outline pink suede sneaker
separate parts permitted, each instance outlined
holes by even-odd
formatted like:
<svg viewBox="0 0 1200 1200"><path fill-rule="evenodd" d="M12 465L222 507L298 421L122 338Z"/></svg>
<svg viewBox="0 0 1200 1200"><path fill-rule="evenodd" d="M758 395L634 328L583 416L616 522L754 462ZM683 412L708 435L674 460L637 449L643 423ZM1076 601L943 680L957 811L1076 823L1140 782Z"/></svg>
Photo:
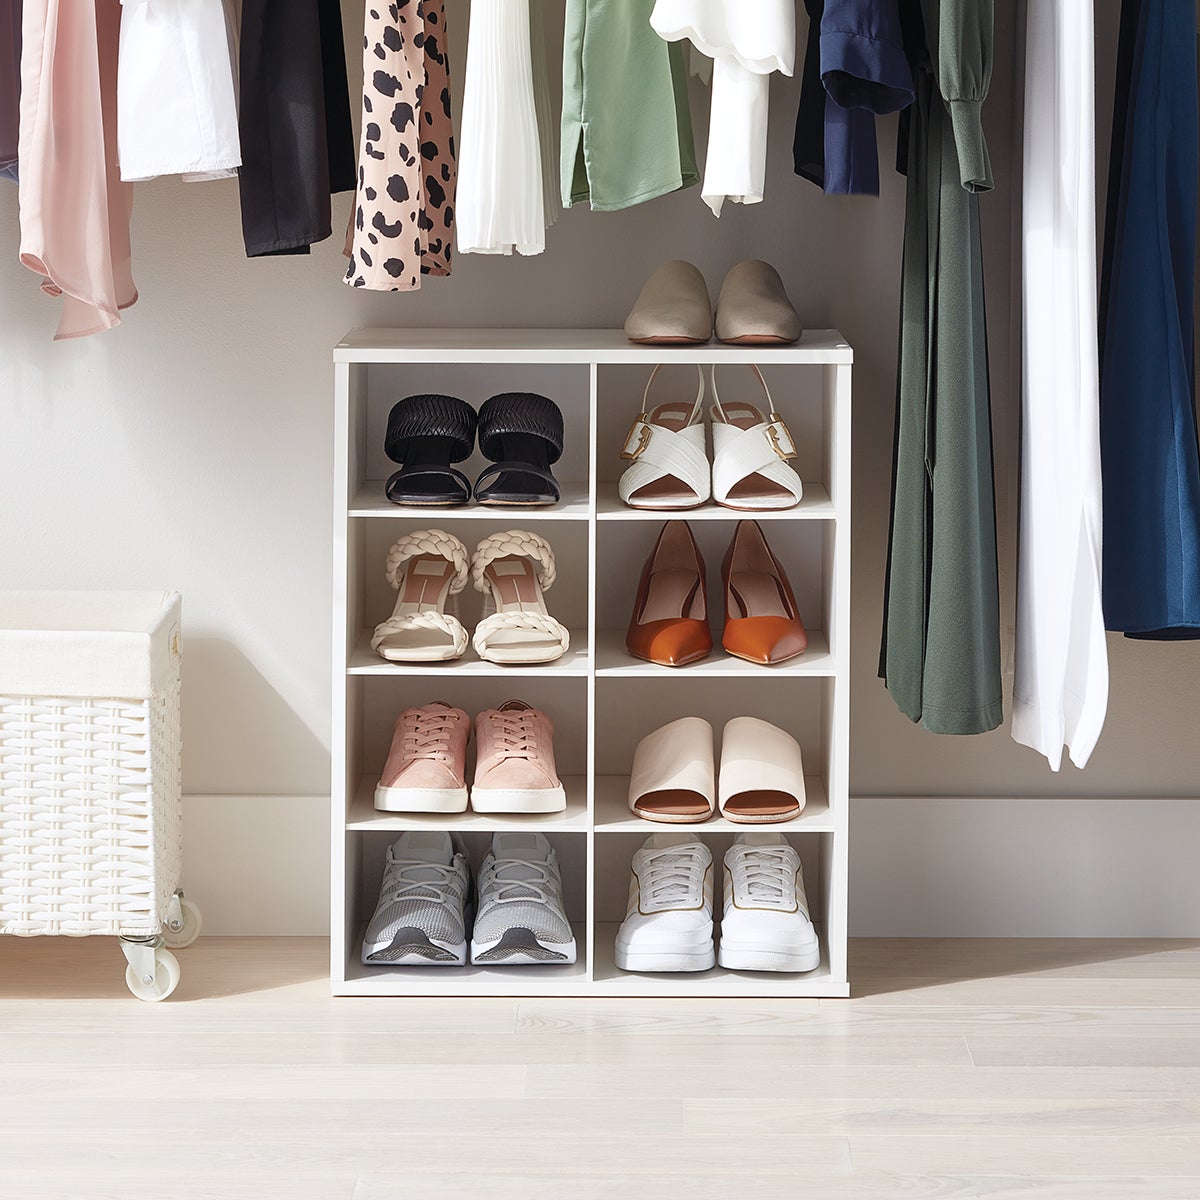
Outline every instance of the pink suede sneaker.
<svg viewBox="0 0 1200 1200"><path fill-rule="evenodd" d="M465 777L466 748L470 733L470 720L466 713L440 700L421 707L405 709L397 720L389 753L380 782L376 788L374 805L377 810L392 812L458 813L466 811L468 799Z"/></svg>
<svg viewBox="0 0 1200 1200"><path fill-rule="evenodd" d="M479 813L548 813L565 811L566 805L565 791L556 771L553 747L553 724L547 716L520 700L510 700L499 708L482 711L476 718L477 764L471 794L471 807Z"/></svg>

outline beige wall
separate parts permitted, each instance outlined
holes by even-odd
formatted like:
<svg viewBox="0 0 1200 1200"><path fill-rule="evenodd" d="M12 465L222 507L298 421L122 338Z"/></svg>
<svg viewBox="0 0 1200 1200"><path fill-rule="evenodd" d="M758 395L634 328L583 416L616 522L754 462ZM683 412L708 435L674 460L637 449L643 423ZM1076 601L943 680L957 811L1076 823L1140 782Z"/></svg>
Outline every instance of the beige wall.
<svg viewBox="0 0 1200 1200"><path fill-rule="evenodd" d="M463 258L451 279L430 281L417 295L369 295L343 287L336 237L306 258L246 261L241 254L236 184L159 182L139 186L134 226L136 276L142 296L119 331L81 342L51 344L56 308L17 261L17 190L0 185L0 437L0 584L15 587L175 586L184 593L187 635L186 786L192 794L322 794L327 786L331 404L330 347L347 328L363 325L617 325L648 271L665 257L690 257L717 288L727 266L747 256L776 262L806 323L837 325L856 348L855 672L852 787L856 794L898 796L1164 796L1200 794L1200 747L1195 718L1200 687L1200 646L1136 644L1112 638L1113 691L1108 728L1089 770L1052 777L1040 758L1011 742L1007 729L973 739L934 738L908 725L875 678L888 512L903 181L891 171L895 119L881 121L882 198L827 199L790 172L790 143L797 84L776 79L767 203L712 219L694 190L620 214L567 213L549 235L549 253L536 259ZM999 188L982 200L985 227L1001 528L1008 561L1012 554L1017 410L1013 364L1011 208L1020 137L1013 113L1014 30L1004 5L1001 9L996 78L985 116ZM1106 145L1116 3L1101 7L1099 119ZM466 5L449 0L458 80L462 78ZM702 135L705 97L696 92L697 128ZM1006 612L1011 612L1012 572L1005 570ZM340 197L335 223L344 222L350 200Z"/></svg>

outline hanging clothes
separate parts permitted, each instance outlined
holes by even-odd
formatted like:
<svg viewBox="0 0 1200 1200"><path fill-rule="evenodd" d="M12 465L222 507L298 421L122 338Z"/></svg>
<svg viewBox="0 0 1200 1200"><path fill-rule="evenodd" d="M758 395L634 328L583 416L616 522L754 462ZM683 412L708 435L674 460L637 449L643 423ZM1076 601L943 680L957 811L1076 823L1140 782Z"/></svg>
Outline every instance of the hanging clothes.
<svg viewBox="0 0 1200 1200"><path fill-rule="evenodd" d="M350 260L344 282L352 286L384 291L419 290L423 275L450 275L456 187L455 145L451 121L449 52L443 0L418 0L410 4L367 6L364 46L364 86L358 191L346 251Z"/></svg>
<svg viewBox="0 0 1200 1200"><path fill-rule="evenodd" d="M1194 399L1194 273L1196 238L1198 105L1196 67L1196 14L1191 0L1125 0L1122 11L1110 170L1101 309L1101 436L1104 522L1103 603L1107 627L1133 637L1164 640L1200 638L1200 468Z"/></svg>
<svg viewBox="0 0 1200 1200"><path fill-rule="evenodd" d="M1060 768L1064 743L1077 767L1085 766L1099 737L1107 709L1109 676L1101 597L1101 493L1097 330L1093 15L1091 5L1064 5L1055 0L1028 0L1026 32L1022 244L1023 270L1023 356L1021 506L1012 737L1046 757L1055 772Z"/></svg>
<svg viewBox="0 0 1200 1200"><path fill-rule="evenodd" d="M19 142L20 257L23 264L43 277L42 290L63 300L56 339L81 337L120 325L120 311L138 300L131 272L130 224L132 186L121 182L117 158L117 79L121 0L98 0L84 5L73 0L25 0L23 10L22 83Z"/></svg>
<svg viewBox="0 0 1200 1200"><path fill-rule="evenodd" d="M699 183L682 45L665 43L649 25L654 0L567 0L564 34L561 185L564 206L588 201L593 210L614 212Z"/></svg>
<svg viewBox="0 0 1200 1200"><path fill-rule="evenodd" d="M241 163L235 84L235 62L223 0L123 0L118 78L118 146L122 180L135 181L179 174L193 179L229 177Z"/></svg>
<svg viewBox="0 0 1200 1200"><path fill-rule="evenodd" d="M332 235L330 195L354 189L356 179L353 137L339 0L243 0L240 58L240 100L239 129L243 164L239 173L243 236L248 257L310 253L310 247Z"/></svg>
<svg viewBox="0 0 1200 1200"><path fill-rule="evenodd" d="M544 251L546 223L543 190L541 150L533 84L529 0L494 0L471 6L463 97L457 223L459 253L535 255Z"/></svg>
<svg viewBox="0 0 1200 1200"><path fill-rule="evenodd" d="M562 212L559 190L559 122L554 113L550 89L545 27L545 8L549 0L531 0L530 15L530 28L534 102L538 128L543 192L544 221L547 228L553 226Z"/></svg>
<svg viewBox="0 0 1200 1200"><path fill-rule="evenodd" d="M970 734L994 729L1002 720L997 557L986 331L978 194L994 186L979 114L992 74L992 0L923 0L925 53L915 74L916 94L909 142L892 509L880 674L903 713L933 733Z"/></svg>
<svg viewBox="0 0 1200 1200"><path fill-rule="evenodd" d="M793 149L795 173L821 186L827 194L879 194L879 178L875 117L907 108L914 98L912 73L904 46L898 0L806 0L810 25Z"/></svg>
<svg viewBox="0 0 1200 1200"><path fill-rule="evenodd" d="M0 179L17 180L18 150L20 117L21 35L22 9L21 0L0 0Z"/></svg>
<svg viewBox="0 0 1200 1200"><path fill-rule="evenodd" d="M726 200L735 203L760 203L764 195L770 75L777 71L789 76L793 74L795 55L795 0L758 0L750 7L738 0L656 0L650 23L665 41L689 40L695 48L714 60L708 150L701 196L718 218Z"/></svg>

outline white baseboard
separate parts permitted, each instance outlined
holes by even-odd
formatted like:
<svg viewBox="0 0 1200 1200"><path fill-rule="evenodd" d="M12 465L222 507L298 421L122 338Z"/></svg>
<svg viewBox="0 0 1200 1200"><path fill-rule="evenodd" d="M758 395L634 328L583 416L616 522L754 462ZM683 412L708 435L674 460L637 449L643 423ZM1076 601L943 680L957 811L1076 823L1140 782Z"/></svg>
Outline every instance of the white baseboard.
<svg viewBox="0 0 1200 1200"><path fill-rule="evenodd" d="M962 799L858 799L851 800L850 932L856 936L1041 937L1200 937L1200 799L1070 800Z"/></svg>
<svg viewBox="0 0 1200 1200"><path fill-rule="evenodd" d="M1199 937L1200 931L1200 799L1077 800L859 799L851 801L850 931L853 936L1038 937ZM203 908L206 933L229 935L312 935L328 933L328 797L192 796L185 801L185 889Z"/></svg>

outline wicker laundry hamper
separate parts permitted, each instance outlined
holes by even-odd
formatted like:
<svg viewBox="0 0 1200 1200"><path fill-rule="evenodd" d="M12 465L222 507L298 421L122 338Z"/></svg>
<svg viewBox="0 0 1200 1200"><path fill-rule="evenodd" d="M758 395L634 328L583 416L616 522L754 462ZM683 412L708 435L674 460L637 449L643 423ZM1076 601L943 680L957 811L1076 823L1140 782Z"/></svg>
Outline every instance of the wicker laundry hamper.
<svg viewBox="0 0 1200 1200"><path fill-rule="evenodd" d="M200 932L200 914L181 892L180 595L174 592L0 592L0 935L116 935L128 961L127 984L140 1000L162 1000L179 982L179 965L170 949L190 944Z"/></svg>

